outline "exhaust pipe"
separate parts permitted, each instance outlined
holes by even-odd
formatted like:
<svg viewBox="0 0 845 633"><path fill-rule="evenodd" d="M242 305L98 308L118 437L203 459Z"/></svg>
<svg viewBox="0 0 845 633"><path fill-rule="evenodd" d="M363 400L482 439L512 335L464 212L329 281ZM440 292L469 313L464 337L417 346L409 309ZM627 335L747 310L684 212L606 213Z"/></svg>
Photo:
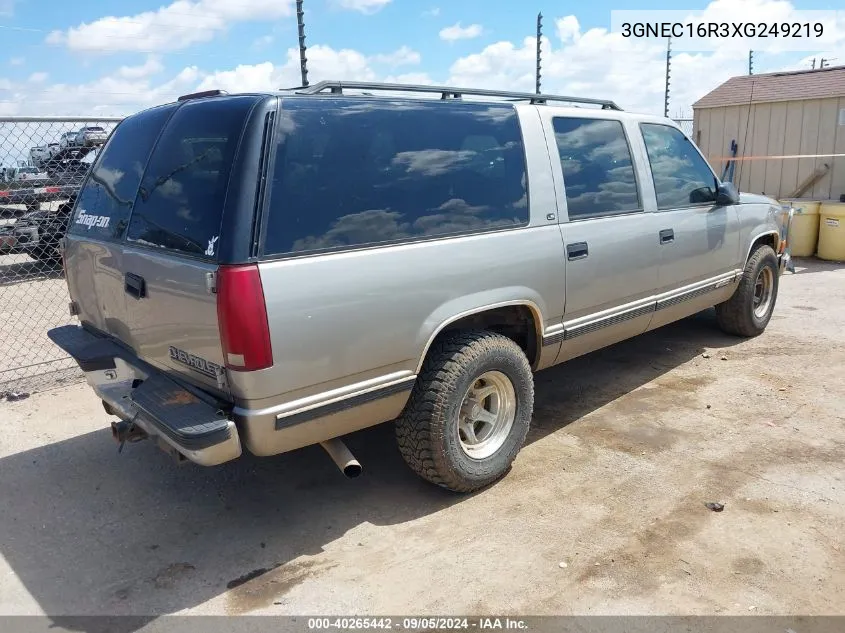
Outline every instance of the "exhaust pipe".
<svg viewBox="0 0 845 633"><path fill-rule="evenodd" d="M124 442L128 442L132 443L147 439L148 435L142 428L132 423L121 420L111 423L111 428L113 439L120 444Z"/></svg>
<svg viewBox="0 0 845 633"><path fill-rule="evenodd" d="M362 468L360 464L351 453L343 441L337 438L335 438L319 443L322 446L345 476L349 478L354 478L359 476L362 472Z"/></svg>

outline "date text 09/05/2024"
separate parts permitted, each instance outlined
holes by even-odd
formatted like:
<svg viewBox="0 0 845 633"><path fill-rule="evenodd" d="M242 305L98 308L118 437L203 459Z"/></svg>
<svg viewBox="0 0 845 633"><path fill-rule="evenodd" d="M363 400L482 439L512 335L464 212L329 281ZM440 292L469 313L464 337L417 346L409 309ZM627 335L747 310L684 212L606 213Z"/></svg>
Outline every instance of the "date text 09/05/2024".
<svg viewBox="0 0 845 633"><path fill-rule="evenodd" d="M339 630L343 631L362 630L406 630L410 631L421 630L527 630L529 625L523 620L514 618L486 617L474 618L452 617L410 617L399 619L383 617L338 617L334 618L309 618L307 624L308 630Z"/></svg>
<svg viewBox="0 0 845 633"><path fill-rule="evenodd" d="M626 38L645 38L650 37L669 38L706 38L710 37L721 38L821 38L824 33L824 25L820 22L811 23L807 22L703 22L699 23L663 22L626 22L622 24L621 33Z"/></svg>

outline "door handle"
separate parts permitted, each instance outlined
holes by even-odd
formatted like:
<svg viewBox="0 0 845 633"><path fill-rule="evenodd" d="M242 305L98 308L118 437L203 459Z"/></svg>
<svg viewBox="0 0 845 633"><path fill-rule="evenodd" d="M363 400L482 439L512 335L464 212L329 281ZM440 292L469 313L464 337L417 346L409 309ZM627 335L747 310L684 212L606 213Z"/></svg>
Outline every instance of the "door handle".
<svg viewBox="0 0 845 633"><path fill-rule="evenodd" d="M578 242L572 243L566 245L567 258L569 261L583 259L588 257L588 244L585 242Z"/></svg>
<svg viewBox="0 0 845 633"><path fill-rule="evenodd" d="M670 243L674 242L674 233L673 229L664 229L659 232L660 243L661 245Z"/></svg>
<svg viewBox="0 0 845 633"><path fill-rule="evenodd" d="M140 299L146 296L146 289L145 280L141 276L131 273L125 273L125 292L137 299Z"/></svg>

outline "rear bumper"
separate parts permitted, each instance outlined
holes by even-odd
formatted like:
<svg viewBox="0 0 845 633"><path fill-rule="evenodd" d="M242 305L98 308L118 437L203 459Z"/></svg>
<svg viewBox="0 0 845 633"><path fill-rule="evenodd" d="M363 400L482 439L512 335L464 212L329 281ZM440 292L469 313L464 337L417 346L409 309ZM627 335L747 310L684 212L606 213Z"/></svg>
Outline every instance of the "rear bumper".
<svg viewBox="0 0 845 633"><path fill-rule="evenodd" d="M73 357L84 373L89 384L112 412L124 421L137 425L164 448L172 449L195 463L208 466L224 463L240 456L242 449L237 427L214 398L198 389L177 383L164 373L142 361L109 339L97 336L78 326L63 326L49 331L48 335L53 342Z"/></svg>

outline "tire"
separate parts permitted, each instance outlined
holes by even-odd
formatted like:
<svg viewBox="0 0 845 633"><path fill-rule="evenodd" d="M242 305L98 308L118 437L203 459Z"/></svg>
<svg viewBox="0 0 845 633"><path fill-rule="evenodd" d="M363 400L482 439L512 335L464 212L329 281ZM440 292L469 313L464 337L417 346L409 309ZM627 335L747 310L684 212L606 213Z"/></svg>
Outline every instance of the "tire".
<svg viewBox="0 0 845 633"><path fill-rule="evenodd" d="M534 388L531 367L522 349L512 339L487 331L470 331L447 334L434 343L429 352L406 407L396 423L396 434L399 450L410 468L425 480L455 492L471 492L495 482L506 474L525 440L533 412ZM509 410L513 413L510 426L505 422L468 422L477 415L493 416L498 420L510 419ZM477 401L465 402L465 398L477 393ZM484 441L485 430L489 433L488 441Z"/></svg>
<svg viewBox="0 0 845 633"><path fill-rule="evenodd" d="M716 306L717 319L721 329L728 334L746 337L758 336L764 331L772 315L777 298L779 279L778 261L773 249L767 245L760 245L752 253L747 262L738 286L731 298ZM769 286L769 291L762 291L765 297L760 297L758 281L767 276L767 281L760 282ZM764 299L763 303L757 304L760 299Z"/></svg>

